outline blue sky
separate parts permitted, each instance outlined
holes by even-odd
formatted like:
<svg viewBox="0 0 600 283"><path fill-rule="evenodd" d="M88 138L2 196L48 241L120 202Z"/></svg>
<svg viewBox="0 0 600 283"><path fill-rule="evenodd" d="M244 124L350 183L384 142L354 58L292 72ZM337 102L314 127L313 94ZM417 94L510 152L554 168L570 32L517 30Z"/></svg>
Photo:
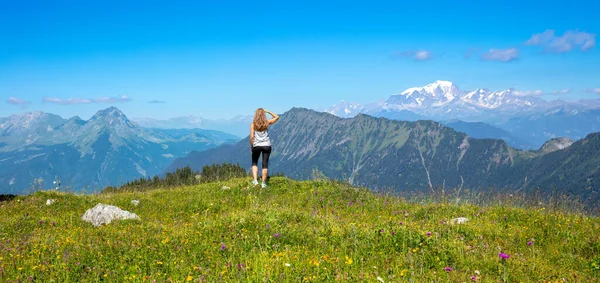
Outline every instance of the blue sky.
<svg viewBox="0 0 600 283"><path fill-rule="evenodd" d="M86 120L98 110L116 105L130 117L151 117L161 119L185 115L198 115L210 118L228 118L238 115L250 115L258 106L282 113L293 107L326 108L342 100L364 103L384 99L409 87L425 85L436 80L450 80L466 91L481 87L497 90L513 87L522 91L542 90L546 99L600 98L592 89L600 88L600 53L595 43L600 26L596 13L600 6L594 1L245 1L3 1L0 18L0 116L39 110L67 117L78 115Z"/></svg>

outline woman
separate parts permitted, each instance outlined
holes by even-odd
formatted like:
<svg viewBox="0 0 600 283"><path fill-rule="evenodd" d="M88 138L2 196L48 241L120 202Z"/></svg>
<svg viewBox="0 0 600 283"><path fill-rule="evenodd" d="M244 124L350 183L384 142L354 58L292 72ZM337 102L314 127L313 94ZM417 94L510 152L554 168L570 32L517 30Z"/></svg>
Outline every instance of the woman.
<svg viewBox="0 0 600 283"><path fill-rule="evenodd" d="M250 141L252 156L252 162L253 184L254 186L258 185L257 177L258 173L258 169L257 162L262 152L262 179L261 188L267 188L266 181L268 170L268 166L269 156L271 152L271 143L268 132L268 127L279 119L278 115L262 108L257 108L253 121L250 128ZM269 114L274 118L268 120L265 113Z"/></svg>

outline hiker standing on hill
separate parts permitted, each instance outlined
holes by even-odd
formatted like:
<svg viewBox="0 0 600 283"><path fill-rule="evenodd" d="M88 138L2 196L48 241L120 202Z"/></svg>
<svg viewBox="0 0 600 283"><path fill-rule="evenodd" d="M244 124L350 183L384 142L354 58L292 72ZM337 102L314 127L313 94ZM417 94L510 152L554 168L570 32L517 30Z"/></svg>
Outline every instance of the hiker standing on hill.
<svg viewBox="0 0 600 283"><path fill-rule="evenodd" d="M269 156L271 152L271 143L268 132L268 127L279 119L278 115L262 108L257 108L253 121L250 127L250 143L252 155L252 164L253 184L254 186L258 185L258 168L257 163L262 152L262 179L261 188L267 188L266 181L268 171L268 166ZM274 118L270 119L267 119L265 112L269 114Z"/></svg>

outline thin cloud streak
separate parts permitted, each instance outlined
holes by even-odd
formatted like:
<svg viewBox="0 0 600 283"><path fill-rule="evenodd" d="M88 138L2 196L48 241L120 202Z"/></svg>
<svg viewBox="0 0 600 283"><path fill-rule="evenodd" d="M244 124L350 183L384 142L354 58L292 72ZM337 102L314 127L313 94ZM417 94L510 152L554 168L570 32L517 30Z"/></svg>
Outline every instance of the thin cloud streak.
<svg viewBox="0 0 600 283"><path fill-rule="evenodd" d="M75 98L63 99L52 97L44 97L41 102L47 103L51 103L61 105L74 105L79 104L102 103L120 103L132 101L127 95L123 95L119 97L102 97L90 99L82 98Z"/></svg>
<svg viewBox="0 0 600 283"><path fill-rule="evenodd" d="M391 56L394 57L410 57L414 59L416 61L425 61L431 59L432 55L433 54L429 51L425 50L420 50L414 51L411 50L407 51L403 51L397 52Z"/></svg>
<svg viewBox="0 0 600 283"><path fill-rule="evenodd" d="M517 60L519 57L519 51L515 48L511 48L507 49L491 49L486 52L479 57L483 60L490 61L509 62Z"/></svg>
<svg viewBox="0 0 600 283"><path fill-rule="evenodd" d="M27 106L28 105L32 103L29 101L27 101L17 98L11 96L5 101L9 104L16 105L23 107Z"/></svg>
<svg viewBox="0 0 600 283"><path fill-rule="evenodd" d="M532 35L532 37L523 44L530 46L542 46L547 53L563 53L572 51L576 48L578 48L582 51L586 51L595 47L595 40L596 34L585 32L581 32L577 30L572 30L566 31L562 36L555 35L555 30L546 30L545 32Z"/></svg>

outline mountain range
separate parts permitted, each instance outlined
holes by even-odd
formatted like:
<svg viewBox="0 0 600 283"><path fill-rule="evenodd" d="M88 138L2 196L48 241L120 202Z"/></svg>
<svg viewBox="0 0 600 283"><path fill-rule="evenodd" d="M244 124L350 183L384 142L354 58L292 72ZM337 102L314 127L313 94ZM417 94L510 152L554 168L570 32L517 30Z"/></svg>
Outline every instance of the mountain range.
<svg viewBox="0 0 600 283"><path fill-rule="evenodd" d="M506 90L494 91L485 88L481 88L471 91L463 91L455 83L439 80L426 86L410 88L398 94L392 95L386 100L366 104L350 103L344 101L329 108L326 112L343 118L352 117L360 113L376 117L384 117L392 119L411 121L431 119L436 121L461 120L468 122L484 122L504 130L512 134L515 138L526 141L535 147L539 147L550 138L561 137L565 136L574 139L584 138L587 134L600 131L600 99L592 100L571 101L557 100L547 101L539 97L541 91L522 92L511 88Z"/></svg>
<svg viewBox="0 0 600 283"><path fill-rule="evenodd" d="M202 117L191 115L177 117L164 120L160 120L149 118L132 118L133 122L142 127L148 128L167 129L198 129L217 130L239 136L244 136L248 134L248 129L249 125L252 121L253 117L252 115L245 116L241 115L236 116L230 119L206 119Z"/></svg>
<svg viewBox="0 0 600 283"><path fill-rule="evenodd" d="M163 171L174 159L185 155L193 150L203 150L224 144L239 141L238 137L218 131L195 129L171 130L142 128L132 122L117 108L112 107L99 111L87 121L75 117L64 119L57 115L40 112L32 112L0 119L0 193L22 193L27 191L35 180L45 180L39 186L50 188L54 186L53 182L57 177L63 186L69 186L73 190L97 191L108 185L118 185L136 178L153 176Z"/></svg>
<svg viewBox="0 0 600 283"><path fill-rule="evenodd" d="M595 133L575 142L568 139L552 139L537 150L519 150L498 139L476 139L434 121L425 120L413 122L399 121L359 114L352 118L340 118L327 113L298 108L294 108L280 116L280 121L269 129L273 143L270 171L301 179L310 178L315 168L329 178L346 180L355 185L366 186L373 189L411 190L432 191L442 187L489 188L493 187L513 190L537 188L556 189L561 192L581 197L584 201L591 203L600 200L600 133ZM250 151L248 138L237 143L226 145L200 152L193 152L183 158L176 159L167 171L188 165L195 169L214 163L231 162L250 167Z"/></svg>

